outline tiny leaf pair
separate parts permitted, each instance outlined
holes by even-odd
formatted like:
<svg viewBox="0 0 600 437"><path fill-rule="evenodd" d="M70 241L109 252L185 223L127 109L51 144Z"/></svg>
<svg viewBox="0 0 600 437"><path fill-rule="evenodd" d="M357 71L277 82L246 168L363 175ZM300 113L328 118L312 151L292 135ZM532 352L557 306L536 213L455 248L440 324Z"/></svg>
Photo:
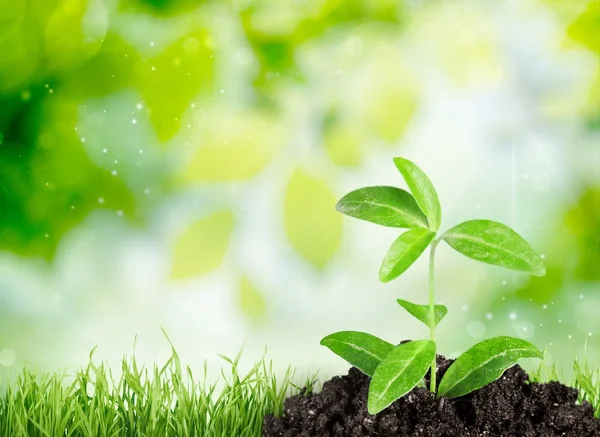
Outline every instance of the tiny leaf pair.
<svg viewBox="0 0 600 437"><path fill-rule="evenodd" d="M429 305L417 304L401 299L396 300L408 313L429 327L431 340L420 340L403 343L397 346L367 333L352 331L337 332L326 337L320 343L371 377L368 400L368 411L375 415L423 382L425 375L430 371L430 390L440 396L459 397L483 387L499 378L503 372L524 358L542 358L542 352L526 340L503 336L488 339L474 345L453 362L437 386L435 329L448 312L446 306L434 304L434 262L437 245L443 241L462 254L475 260L539 276L545 275L545 267L542 259L520 235L506 225L488 220L468 220L438 236L441 220L441 208L437 192L427 175L415 164L403 158L395 158L394 162L411 192L396 187L380 186L361 188L346 195L336 205L337 210L352 217L389 227L406 229L391 245L383 260L379 273L380 282L388 282L403 274L429 247Z"/></svg>

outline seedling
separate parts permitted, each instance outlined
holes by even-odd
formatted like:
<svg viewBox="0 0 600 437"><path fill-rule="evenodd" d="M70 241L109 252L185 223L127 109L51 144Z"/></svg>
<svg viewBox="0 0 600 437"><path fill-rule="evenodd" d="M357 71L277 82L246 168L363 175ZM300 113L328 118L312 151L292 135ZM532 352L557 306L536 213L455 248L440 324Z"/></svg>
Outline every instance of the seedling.
<svg viewBox="0 0 600 437"><path fill-rule="evenodd" d="M336 209L349 216L385 226L408 229L393 242L382 263L379 273L380 282L388 282L403 274L429 247L429 303L425 305L398 299L398 303L414 317L429 327L431 339L407 342L396 346L367 333L352 331L337 332L322 339L322 344L372 378L369 386L368 409L370 414L377 414L422 382L425 375L431 369L430 390L439 397L453 398L463 396L496 380L508 369L524 358L543 358L542 352L529 342L517 338L502 336L488 339L474 345L455 360L437 386L436 381L436 354L435 329L448 312L447 307L434 304L434 263L437 245L443 241L462 254L482 262L528 273L535 276L543 276L546 270L542 259L522 237L506 225L490 220L470 220L453 227L438 237L441 220L441 208L436 190L425 173L411 161L395 157L394 163L406 182L412 194L400 188L387 186L366 187L350 192L338 202Z"/></svg>

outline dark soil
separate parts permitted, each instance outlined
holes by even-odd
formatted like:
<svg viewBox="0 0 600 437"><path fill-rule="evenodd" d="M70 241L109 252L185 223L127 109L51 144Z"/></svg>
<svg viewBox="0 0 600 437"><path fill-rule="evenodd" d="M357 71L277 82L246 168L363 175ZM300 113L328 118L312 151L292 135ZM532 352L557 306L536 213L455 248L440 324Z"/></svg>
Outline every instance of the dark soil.
<svg viewBox="0 0 600 437"><path fill-rule="evenodd" d="M302 394L286 399L282 418L266 416L263 428L265 437L383 437L416 436L501 436L505 437L554 436L600 437L600 420L594 419L592 407L586 402L581 405L576 404L578 392L557 382L543 383L530 383L526 372L517 365L510 369L497 381L475 392L456 399L437 399L425 388L416 388L382 412L374 416L367 413L367 397L370 378L355 368L351 368L347 376L335 377L324 383L322 392L317 394ZM452 361L438 355L438 381Z"/></svg>

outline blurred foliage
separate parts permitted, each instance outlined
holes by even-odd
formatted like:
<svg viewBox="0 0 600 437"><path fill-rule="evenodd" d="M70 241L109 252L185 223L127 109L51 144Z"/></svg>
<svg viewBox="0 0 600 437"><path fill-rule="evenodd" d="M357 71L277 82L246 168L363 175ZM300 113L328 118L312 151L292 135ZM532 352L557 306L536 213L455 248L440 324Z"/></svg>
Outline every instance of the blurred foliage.
<svg viewBox="0 0 600 437"><path fill-rule="evenodd" d="M239 1L242 6L241 16L244 31L261 66L260 71L254 81L258 89L265 93L265 102L272 93L273 84L281 78L300 80L304 77L297 64L295 53L297 48L307 41L320 37L338 26L350 27L372 22L392 23L400 25L406 20L403 2L396 0L381 0L374 2L365 2L361 0L311 0L300 2L286 2L278 0L259 0L257 1Z"/></svg>
<svg viewBox="0 0 600 437"><path fill-rule="evenodd" d="M179 14L189 11L202 5L208 3L206 0L121 0L118 5L122 11L131 13L148 12L159 16Z"/></svg>
<svg viewBox="0 0 600 437"><path fill-rule="evenodd" d="M568 281L576 280L591 283L600 282L600 188L588 188L582 194L575 204L570 206L563 214L563 220L550 230L549 235L563 235L563 238L548 238L545 252L547 271L546 276L539 278L531 278L527 285L517 290L517 295L524 300L531 299L536 302L547 302L553 299L563 288ZM578 289L573 288L574 292L578 293Z"/></svg>
<svg viewBox="0 0 600 437"><path fill-rule="evenodd" d="M565 223L576 245L574 252L578 255L575 267L575 277L582 281L600 281L600 187L596 188L589 188L584 191L577 204L567 212L565 219Z"/></svg>
<svg viewBox="0 0 600 437"><path fill-rule="evenodd" d="M585 115L591 128L600 129L600 0L590 0L582 11L569 26L567 30L568 36L585 47L595 52L596 56L596 74L590 86L589 96L586 105L583 109Z"/></svg>
<svg viewBox="0 0 600 437"><path fill-rule="evenodd" d="M150 119L160 140L164 142L172 138L180 129L182 116L189 107L193 98L197 97L200 93L212 91L213 77L213 56L209 41L209 34L205 31L197 31L182 38L170 46L158 56L137 64L135 69L139 79L140 91L145 102L150 111Z"/></svg>
<svg viewBox="0 0 600 437"><path fill-rule="evenodd" d="M0 149L0 249L9 249L26 256L37 255L50 259L64 234L84 219L89 212L97 208L110 208L125 214L133 214L134 198L120 180L94 164L86 152L74 128L77 123L77 106L70 100L48 94L49 88L38 86L29 90L28 99L18 95L0 100L0 107L10 107L12 111L0 111L0 129L4 137Z"/></svg>
<svg viewBox="0 0 600 437"><path fill-rule="evenodd" d="M272 271L269 257L282 256L293 275L300 267L302 292L314 284L328 286L345 265L336 265L343 234L343 217L333 209L342 188L355 187L361 177L376 175L378 159L405 153L404 146L432 149L410 150L436 162L450 183L455 171L479 171L477 160L488 153L505 153L494 148L495 139L540 134L549 136L558 153L542 157L557 164L554 170L586 173L564 182L577 199L571 206L554 197L550 183L536 175L518 182L524 193L557 213L540 223L529 223L532 234L545 232L539 247L546 254L547 276L495 287L481 296L486 323L508 324L501 311L520 312L515 325L533 320L524 310L537 311L549 341L557 332L545 323L562 319L560 328L576 326L582 313L583 329L598 332L587 298L600 282L600 187L588 173L593 165L579 152L594 141L600 127L600 0L539 0L512 3L463 1L343 0L0 0L0 254L6 258L0 280L0 345L11 342L19 360L32 360L38 352L26 348L35 342L57 348L75 324L65 314L80 320L111 306L145 301L150 291L171 287L159 281L163 268L146 275L147 266L164 267L176 286L233 275L233 291L227 302L252 325L277 321L260 278ZM107 247L97 247L102 232L125 236L122 259L106 261ZM251 265L236 265L231 259L241 241L260 241ZM53 260L62 241L60 260L51 266L10 255ZM152 249L169 238L167 260ZM461 276L450 280L485 282L474 269L472 278ZM445 187L446 195L461 197L460 188ZM506 199L500 195L489 203L501 209ZM272 280L290 281L284 271L275 273ZM501 177L506 169L492 168ZM438 138L450 149L439 148Z"/></svg>
<svg viewBox="0 0 600 437"><path fill-rule="evenodd" d="M596 0L593 0L588 2L583 11L573 22L568 28L567 32L570 37L600 55L600 38L598 37L600 33L600 1Z"/></svg>
<svg viewBox="0 0 600 437"><path fill-rule="evenodd" d="M494 81L503 75L497 40L487 17L469 2L456 3L452 11L463 19L448 20L435 3L425 5L415 14L415 6L402 1L318 0L291 2L276 0L121 0L115 4L93 0L0 0L0 212L0 249L51 259L62 237L95 209L109 209L121 216L144 219L140 202L150 202L147 190L141 192L130 179L110 170L86 138L108 127L92 116L82 121L82 109L117 96L131 95L143 109L132 122L149 122L151 129L138 148L153 149L168 170L156 173L154 182L164 194L185 186L249 180L265 169L290 141L289 123L283 110L285 88L315 79L306 75L307 54L323 49L333 67L355 72L348 85L337 87L337 75L327 79L332 88L315 105L321 108L317 141L332 164L344 167L360 166L374 144L397 146L418 109L421 96L419 77L399 55L397 42L404 32L420 29L423 46L453 82L462 85L477 81ZM341 220L330 206L337 200L328 182L301 170L291 174L284 194L285 232L294 249L318 269L323 269L337 252L341 238ZM173 277L186 278L214 269L224 256L233 224L233 212L222 210L190 227L174 246ZM230 74L226 61L238 55L225 50L224 27L211 21L216 11L225 11L237 24L236 45L250 47L252 58L242 80L253 84L252 93L240 97L239 105L217 102L222 78ZM599 1L577 3L564 0L544 0L564 21L565 37L599 54ZM600 70L598 66L585 115L591 126L599 126ZM594 263L594 237L581 236L577 250L590 265ZM576 213L569 220L569 229L586 236L590 225ZM541 282L560 283L562 271L559 265ZM171 166L172 151L183 143L186 155ZM579 266L577 276L588 278L591 266ZM114 136L123 137L130 134L112 126ZM119 161L118 150L111 155L111 162ZM201 254L200 247L210 248L211 254ZM150 201L160 203L160 195ZM474 25L465 30L464 22Z"/></svg>
<svg viewBox="0 0 600 437"><path fill-rule="evenodd" d="M19 0L0 3L0 121L0 131L3 138L0 151L0 248L13 250L23 255L40 256L51 259L62 236L96 208L109 208L121 215L134 215L140 194L135 195L121 180L91 160L83 143L85 139L78 132L79 119L78 110L89 98L97 98L133 87L141 94L159 140L167 141L178 132L183 115L193 99L203 92L211 92L213 81L213 56L206 30L198 29L183 37L157 56L144 56L117 34L109 30L109 13L100 2L80 0L28 1Z"/></svg>

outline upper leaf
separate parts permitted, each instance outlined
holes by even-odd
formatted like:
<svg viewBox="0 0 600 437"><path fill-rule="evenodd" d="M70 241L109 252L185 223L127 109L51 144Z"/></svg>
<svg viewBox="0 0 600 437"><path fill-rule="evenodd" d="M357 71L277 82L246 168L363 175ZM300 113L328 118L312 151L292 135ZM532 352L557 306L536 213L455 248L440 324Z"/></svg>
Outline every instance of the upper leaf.
<svg viewBox="0 0 600 437"><path fill-rule="evenodd" d="M415 198L419 206L426 216L429 224L429 228L434 231L438 230L441 224L441 207L436 190L427 175L416 165L412 162L403 158L398 157L393 159L397 168L401 173Z"/></svg>
<svg viewBox="0 0 600 437"><path fill-rule="evenodd" d="M396 346L376 369L369 386L368 403L368 412L373 415L383 410L418 385L430 367L435 357L436 349L435 343L429 340L420 340L404 343Z"/></svg>
<svg viewBox="0 0 600 437"><path fill-rule="evenodd" d="M385 186L376 186L357 189L345 195L336 205L336 209L346 215L385 226L403 228L428 227L427 219L419 207L413 196L404 190L395 187Z"/></svg>
<svg viewBox="0 0 600 437"><path fill-rule="evenodd" d="M532 344L524 340L505 336L501 336L485 340L475 345L458 357L443 376L438 389L438 397L443 396L451 398L462 396L480 388L498 379L506 370L514 365L519 359L528 358L543 358L543 353Z"/></svg>
<svg viewBox="0 0 600 437"><path fill-rule="evenodd" d="M542 258L519 234L507 226L498 222L487 220L471 220L462 223L447 231L441 238L456 250L473 259L487 263L515 270L524 271L536 276L543 276L546 271Z"/></svg>
<svg viewBox="0 0 600 437"><path fill-rule="evenodd" d="M320 344L328 348L367 375L372 376L379 365L387 356L394 347L393 345L379 338L367 333L352 331L342 331L327 336L322 339Z"/></svg>
<svg viewBox="0 0 600 437"><path fill-rule="evenodd" d="M429 306L416 304L401 299L397 299L397 302L412 315L416 318L424 323L425 325L430 326L430 319L431 321ZM444 318L448 311L447 307L443 305L434 305L434 327Z"/></svg>
<svg viewBox="0 0 600 437"><path fill-rule="evenodd" d="M379 274L379 278L381 282L388 282L396 278L409 268L419 257L429 245L435 236L435 233L423 228L414 228L405 232L393 242L382 263Z"/></svg>

